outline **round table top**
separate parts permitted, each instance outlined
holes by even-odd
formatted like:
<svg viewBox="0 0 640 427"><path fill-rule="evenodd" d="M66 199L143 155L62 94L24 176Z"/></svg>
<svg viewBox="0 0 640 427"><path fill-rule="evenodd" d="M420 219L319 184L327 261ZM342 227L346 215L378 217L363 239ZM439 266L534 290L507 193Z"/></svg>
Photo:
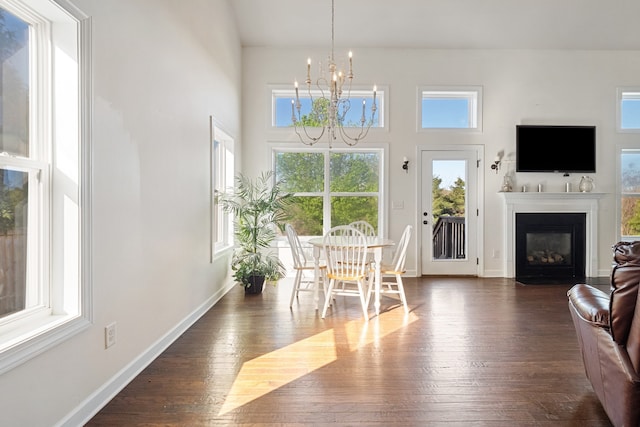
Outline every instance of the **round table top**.
<svg viewBox="0 0 640 427"><path fill-rule="evenodd" d="M394 241L390 239L380 238L382 237L367 237L367 247L370 248L383 247L396 245ZM314 246L323 246L324 237L319 236L317 237L313 237L308 240L309 243Z"/></svg>

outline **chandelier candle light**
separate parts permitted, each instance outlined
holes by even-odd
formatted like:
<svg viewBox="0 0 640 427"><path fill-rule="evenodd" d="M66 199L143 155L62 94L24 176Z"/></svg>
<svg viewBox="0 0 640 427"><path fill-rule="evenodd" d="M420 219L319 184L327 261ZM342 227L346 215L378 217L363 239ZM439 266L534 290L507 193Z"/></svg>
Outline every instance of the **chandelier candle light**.
<svg viewBox="0 0 640 427"><path fill-rule="evenodd" d="M352 51L348 53L349 70L346 74L337 68L334 58L334 19L335 13L334 0L332 0L331 51L328 63L328 73L324 76L321 64L319 76L314 83L321 95L314 98L312 91L311 64L311 57L307 61L307 74L305 82L312 110L304 116L301 111L298 82L294 82L295 92L295 100L291 100L292 118L296 134L305 145L312 145L319 141L327 131L330 149L338 134L342 141L349 146L353 146L367 136L369 130L373 123L377 109L376 102L376 86L373 87L373 100L370 120L366 120L366 100L362 100L362 115L360 119L360 126L352 126L360 131L354 136L349 135L344 128L346 116L351 107L350 97L353 77L352 60ZM345 80L347 83L346 92L342 91ZM309 132L312 127L320 130Z"/></svg>

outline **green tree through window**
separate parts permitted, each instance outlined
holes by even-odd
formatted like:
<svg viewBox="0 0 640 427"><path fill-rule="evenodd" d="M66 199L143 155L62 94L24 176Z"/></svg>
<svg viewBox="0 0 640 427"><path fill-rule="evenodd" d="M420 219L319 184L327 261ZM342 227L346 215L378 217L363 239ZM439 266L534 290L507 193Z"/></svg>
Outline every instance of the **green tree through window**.
<svg viewBox="0 0 640 427"><path fill-rule="evenodd" d="M323 231L337 225L345 225L357 220L365 220L372 224L377 232L379 219L380 197L381 150L358 151L315 150L313 151L276 151L275 156L276 179L284 182L284 190L295 194L295 201L292 211L292 224L301 236L322 235Z"/></svg>

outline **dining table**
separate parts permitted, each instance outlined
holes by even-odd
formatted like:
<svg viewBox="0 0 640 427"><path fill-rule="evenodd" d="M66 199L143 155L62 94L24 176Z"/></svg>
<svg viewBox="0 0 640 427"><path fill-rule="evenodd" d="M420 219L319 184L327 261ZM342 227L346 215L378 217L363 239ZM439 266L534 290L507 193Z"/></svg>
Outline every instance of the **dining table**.
<svg viewBox="0 0 640 427"><path fill-rule="evenodd" d="M366 236L367 246L367 251L373 253L374 257L374 306L376 315L379 315L380 309L380 298L382 282L381 271L380 267L383 256L383 249L392 247L396 244L393 240L376 236ZM314 300L316 304L316 311L319 307L320 270L320 261L324 246L324 238L320 236L309 238L308 242L313 248L315 282L314 291Z"/></svg>

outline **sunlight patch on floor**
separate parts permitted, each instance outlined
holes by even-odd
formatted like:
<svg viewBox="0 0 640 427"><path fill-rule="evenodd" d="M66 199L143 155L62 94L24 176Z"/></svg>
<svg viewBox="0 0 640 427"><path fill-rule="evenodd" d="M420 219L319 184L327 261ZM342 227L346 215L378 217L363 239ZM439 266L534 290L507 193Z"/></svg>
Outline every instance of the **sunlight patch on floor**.
<svg viewBox="0 0 640 427"><path fill-rule="evenodd" d="M406 316L402 310L394 310L380 315L368 321L362 320L356 320L348 322L338 331L331 329L302 340L244 363L218 415L223 415L231 411L332 362L338 359L338 347L345 347L354 352L361 347L378 341L385 336L394 332L418 319L412 312Z"/></svg>

